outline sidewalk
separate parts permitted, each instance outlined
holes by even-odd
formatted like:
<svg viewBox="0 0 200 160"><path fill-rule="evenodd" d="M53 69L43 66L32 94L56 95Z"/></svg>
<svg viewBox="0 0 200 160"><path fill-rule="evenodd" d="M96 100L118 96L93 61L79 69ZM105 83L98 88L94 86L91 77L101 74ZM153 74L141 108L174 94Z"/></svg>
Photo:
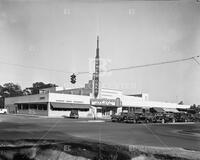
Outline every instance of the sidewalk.
<svg viewBox="0 0 200 160"><path fill-rule="evenodd" d="M5 114L8 116L16 116L27 117L40 118L50 118L47 116L37 115L23 114Z"/></svg>

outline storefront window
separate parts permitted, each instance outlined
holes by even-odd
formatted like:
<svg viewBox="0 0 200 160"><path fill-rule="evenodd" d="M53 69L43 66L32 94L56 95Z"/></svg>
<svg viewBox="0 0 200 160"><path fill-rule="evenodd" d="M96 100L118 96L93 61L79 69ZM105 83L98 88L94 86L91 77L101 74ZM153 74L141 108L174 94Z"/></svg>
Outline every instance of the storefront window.
<svg viewBox="0 0 200 160"><path fill-rule="evenodd" d="M47 105L43 105L42 109L43 107L43 110L47 110Z"/></svg>
<svg viewBox="0 0 200 160"><path fill-rule="evenodd" d="M21 110L22 109L21 104L18 104L18 110Z"/></svg>
<svg viewBox="0 0 200 160"><path fill-rule="evenodd" d="M27 110L28 108L28 104L24 104L22 105L23 107L22 106L23 110Z"/></svg>
<svg viewBox="0 0 200 160"><path fill-rule="evenodd" d="M37 105L35 104L30 104L30 109L36 109L37 111Z"/></svg>

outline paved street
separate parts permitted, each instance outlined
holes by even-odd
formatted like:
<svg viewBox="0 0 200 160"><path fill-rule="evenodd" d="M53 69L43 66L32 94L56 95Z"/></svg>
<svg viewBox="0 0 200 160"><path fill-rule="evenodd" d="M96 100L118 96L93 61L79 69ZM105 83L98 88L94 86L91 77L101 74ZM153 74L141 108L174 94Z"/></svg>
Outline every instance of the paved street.
<svg viewBox="0 0 200 160"><path fill-rule="evenodd" d="M46 118L28 117L22 116L4 115L0 115L0 136L2 140L9 139L25 139L29 138L52 139L68 139L72 136L85 138L89 139L93 139L99 141L107 142L124 144L145 145L151 146L174 147L182 147L186 149L195 150L200 150L200 144L199 146L200 138L200 124L140 124L129 124L97 121L97 122L92 121L88 121L84 119L80 119L76 120L72 119L54 118Z"/></svg>

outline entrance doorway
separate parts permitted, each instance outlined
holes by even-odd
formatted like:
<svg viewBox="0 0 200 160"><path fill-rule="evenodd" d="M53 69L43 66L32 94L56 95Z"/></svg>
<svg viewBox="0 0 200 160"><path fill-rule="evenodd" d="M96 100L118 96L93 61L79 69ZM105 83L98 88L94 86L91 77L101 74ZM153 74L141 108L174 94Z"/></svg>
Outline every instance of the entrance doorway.
<svg viewBox="0 0 200 160"><path fill-rule="evenodd" d="M110 116L116 113L117 113L117 107L102 107L102 116L106 116L104 117Z"/></svg>

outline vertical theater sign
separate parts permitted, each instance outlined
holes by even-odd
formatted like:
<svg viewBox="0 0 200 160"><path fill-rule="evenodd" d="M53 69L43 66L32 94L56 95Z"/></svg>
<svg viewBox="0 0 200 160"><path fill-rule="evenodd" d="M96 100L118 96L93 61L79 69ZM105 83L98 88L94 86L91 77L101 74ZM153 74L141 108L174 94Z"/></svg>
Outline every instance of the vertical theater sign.
<svg viewBox="0 0 200 160"><path fill-rule="evenodd" d="M95 62L95 66L94 81L94 98L97 98L99 93L99 71L100 67L99 52L99 37L97 37L97 46L96 53Z"/></svg>

